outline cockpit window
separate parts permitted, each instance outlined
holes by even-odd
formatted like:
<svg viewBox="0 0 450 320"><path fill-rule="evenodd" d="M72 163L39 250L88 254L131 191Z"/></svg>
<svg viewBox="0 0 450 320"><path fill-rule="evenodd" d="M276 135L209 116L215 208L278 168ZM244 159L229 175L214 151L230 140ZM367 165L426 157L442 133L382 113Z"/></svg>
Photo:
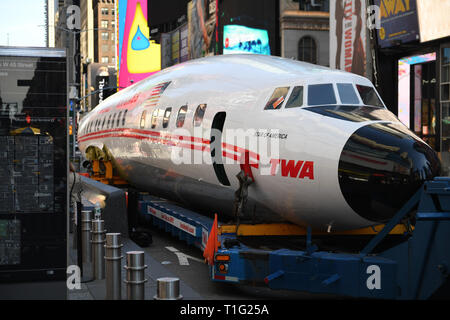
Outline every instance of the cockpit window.
<svg viewBox="0 0 450 320"><path fill-rule="evenodd" d="M323 105L336 104L336 99L332 84L331 83L329 84L323 84L309 85L308 88L308 105Z"/></svg>
<svg viewBox="0 0 450 320"><path fill-rule="evenodd" d="M275 89L272 95L266 105L264 109L265 110L270 110L281 109L281 107L286 97L289 90L289 87L280 87Z"/></svg>
<svg viewBox="0 0 450 320"><path fill-rule="evenodd" d="M343 106L331 106L309 107L303 109L325 116L333 118L355 122L373 121L380 120L394 122L399 122L398 118L392 113L383 107L354 106L345 105Z"/></svg>
<svg viewBox="0 0 450 320"><path fill-rule="evenodd" d="M351 83L338 83L337 86L339 94L341 101L342 104L358 104L360 103L357 95Z"/></svg>
<svg viewBox="0 0 450 320"><path fill-rule="evenodd" d="M299 107L303 105L303 86L298 86L294 87L290 96L287 103L286 104L285 108L290 108Z"/></svg>
<svg viewBox="0 0 450 320"><path fill-rule="evenodd" d="M356 85L358 91L362 100L365 105L375 106L384 107L383 103L382 103L373 87L360 85Z"/></svg>

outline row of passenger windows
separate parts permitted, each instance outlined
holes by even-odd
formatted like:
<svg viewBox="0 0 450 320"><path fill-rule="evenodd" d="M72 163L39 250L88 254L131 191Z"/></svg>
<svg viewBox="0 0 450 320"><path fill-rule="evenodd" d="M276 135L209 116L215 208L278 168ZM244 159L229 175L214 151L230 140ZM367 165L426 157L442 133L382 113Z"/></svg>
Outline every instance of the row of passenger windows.
<svg viewBox="0 0 450 320"><path fill-rule="evenodd" d="M342 104L360 104L359 95L363 104L378 107L383 107L383 104L376 93L373 87L360 85L356 85L357 93L351 83L336 83L337 89ZM333 87L333 84L329 83L330 84L317 84L308 86L308 90L307 105L311 106L320 105L330 105L337 104L337 101ZM266 105L264 110L269 110L280 109L288 94L290 87L280 87L275 89L272 95ZM291 95L285 105L285 108L303 107L303 96L304 86L297 86L292 89Z"/></svg>
<svg viewBox="0 0 450 320"><path fill-rule="evenodd" d="M128 110L124 110L124 111L117 112L113 114L106 115L102 118L100 118L90 121L85 128L83 134L85 134L98 131L105 129L115 128L120 126L124 126L126 121L126 117Z"/></svg>
<svg viewBox="0 0 450 320"><path fill-rule="evenodd" d="M152 113L150 123L150 128L153 129L157 128L158 126L159 119L162 119L162 128L167 128L169 124L170 119L172 112L172 108L168 106L165 110L160 108L155 108ZM199 127L202 123L203 119L206 109L207 104L200 104L197 108L194 115L193 119L193 123L194 127ZM188 105L184 105L179 108L175 124L177 128L183 127L188 109ZM146 128L146 122L147 112L148 111L144 110L141 115L140 124L140 128Z"/></svg>
<svg viewBox="0 0 450 320"><path fill-rule="evenodd" d="M128 110L122 111L107 115L101 118L95 119L88 123L84 130L83 134L85 134L102 130L107 129L117 128L126 124L126 117ZM151 114L150 125L151 129L157 128L158 126L159 119L162 119L161 127L166 128L168 127L173 108L169 107L165 109L159 108L155 108ZM200 104L196 110L193 119L193 125L196 127L201 126L206 109L207 104ZM183 127L188 109L187 104L179 108L175 124L177 128ZM145 129L146 125L147 110L144 110L141 115L139 127Z"/></svg>

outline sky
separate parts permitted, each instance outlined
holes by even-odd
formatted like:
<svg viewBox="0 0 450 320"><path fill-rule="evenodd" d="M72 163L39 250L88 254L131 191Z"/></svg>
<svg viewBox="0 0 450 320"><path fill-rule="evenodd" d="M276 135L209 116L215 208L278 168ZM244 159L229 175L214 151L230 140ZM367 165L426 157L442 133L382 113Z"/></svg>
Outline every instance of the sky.
<svg viewBox="0 0 450 320"><path fill-rule="evenodd" d="M0 0L0 46L25 46L46 47L45 38L45 0Z"/></svg>

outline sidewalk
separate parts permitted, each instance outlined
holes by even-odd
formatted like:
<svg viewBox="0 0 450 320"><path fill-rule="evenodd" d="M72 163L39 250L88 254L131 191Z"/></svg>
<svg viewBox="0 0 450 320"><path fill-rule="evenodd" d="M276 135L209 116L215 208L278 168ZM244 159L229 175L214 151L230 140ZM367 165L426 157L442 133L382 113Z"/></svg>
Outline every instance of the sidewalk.
<svg viewBox="0 0 450 320"><path fill-rule="evenodd" d="M144 251L145 261L147 268L145 271L145 275L148 280L145 284L145 300L153 300L156 292L157 279L163 277L176 277L173 273L154 259L140 247L132 241L130 239L122 238L123 245L122 252L123 258L121 262L122 268L122 287L121 291L123 300L127 300L127 290L126 285L123 281L126 277L126 271L123 267L126 263L126 252L131 251ZM102 280L95 280L83 283L80 290L68 290L67 299L70 300L104 300L106 296L106 283L104 279ZM184 300L201 300L204 298L183 281L180 278L180 292ZM73 237L71 233L69 238L70 244L70 258L72 264L76 264L76 251L72 247Z"/></svg>

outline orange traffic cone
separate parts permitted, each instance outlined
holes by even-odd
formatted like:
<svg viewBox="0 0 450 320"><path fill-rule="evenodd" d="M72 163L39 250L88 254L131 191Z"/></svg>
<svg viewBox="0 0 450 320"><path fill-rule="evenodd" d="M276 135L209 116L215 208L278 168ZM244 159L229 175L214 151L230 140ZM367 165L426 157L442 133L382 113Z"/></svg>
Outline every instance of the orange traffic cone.
<svg viewBox="0 0 450 320"><path fill-rule="evenodd" d="M207 243L204 250L203 255L206 261L209 265L213 265L214 261L214 255L217 251L220 244L218 240L218 227L217 214L215 214L213 225L210 231Z"/></svg>

